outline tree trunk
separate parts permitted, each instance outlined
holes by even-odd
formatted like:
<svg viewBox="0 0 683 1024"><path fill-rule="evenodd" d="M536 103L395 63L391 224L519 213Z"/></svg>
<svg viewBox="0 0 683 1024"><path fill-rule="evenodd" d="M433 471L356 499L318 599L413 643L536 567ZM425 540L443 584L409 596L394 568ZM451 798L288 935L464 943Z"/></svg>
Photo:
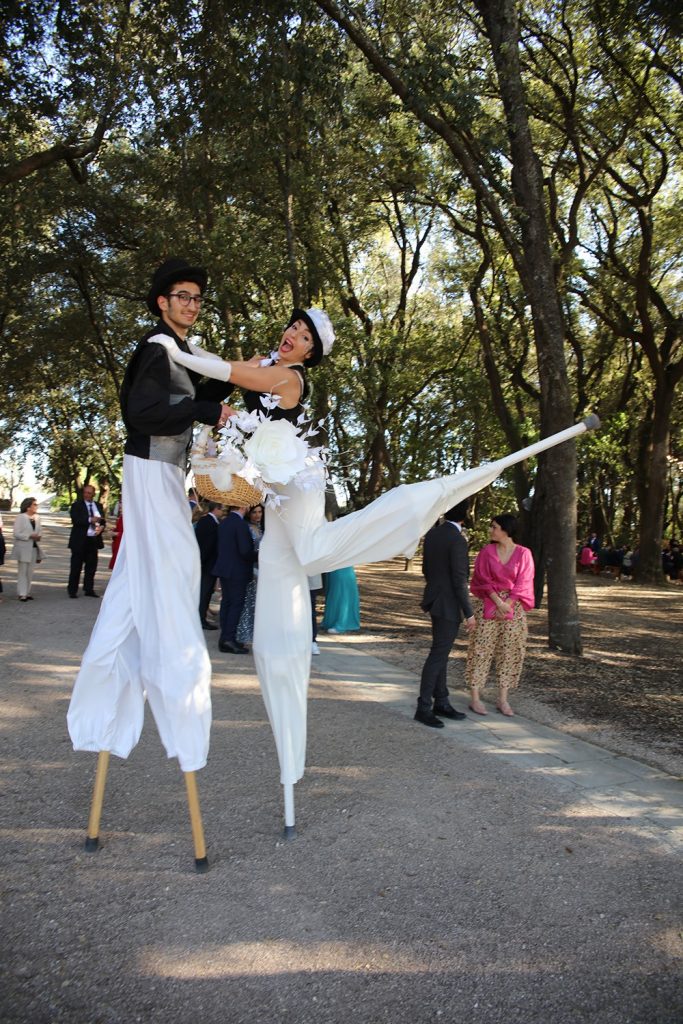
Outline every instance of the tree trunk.
<svg viewBox="0 0 683 1024"><path fill-rule="evenodd" d="M519 34L514 0L477 0L476 5L484 20L499 80L500 94L505 110L513 170L512 181L522 241L520 248L514 226L501 208L455 126L444 121L380 53L357 23L344 15L335 0L316 0L366 56L373 69L384 78L411 113L445 142L495 226L519 274L532 308L541 392L541 428L543 437L561 430L572 424L573 414L564 356L564 333L547 226L541 168L533 148L519 61ZM533 514L542 518L547 556L544 561L549 587L549 645L576 655L582 651L575 584L576 502L576 456L573 441L544 453L539 459L537 490L547 499L535 502Z"/></svg>
<svg viewBox="0 0 683 1024"><path fill-rule="evenodd" d="M532 310L541 392L541 434L546 437L572 424L572 405L564 353L564 330L559 297L557 293L546 215L541 166L533 147L519 60L519 31L514 0L477 0L476 5L484 20L497 72L501 98L505 110L512 165L512 187L520 213L523 260L523 281ZM576 455L573 441L541 454L538 466L537 498L532 507L532 516L542 520L542 547L536 547L537 571L546 573L548 582L549 645L571 654L580 654L582 649L575 582L576 506Z"/></svg>
<svg viewBox="0 0 683 1024"><path fill-rule="evenodd" d="M665 374L655 387L653 415L648 442L645 447L641 480L639 484L640 499L639 558L636 574L637 581L655 585L664 583L662 563L662 541L668 465L667 460L670 442L670 426L675 385L671 388Z"/></svg>
<svg viewBox="0 0 683 1024"><path fill-rule="evenodd" d="M379 426L370 447L370 474L365 492L362 497L362 503L366 504L380 496L384 488L384 472L391 462L383 430Z"/></svg>

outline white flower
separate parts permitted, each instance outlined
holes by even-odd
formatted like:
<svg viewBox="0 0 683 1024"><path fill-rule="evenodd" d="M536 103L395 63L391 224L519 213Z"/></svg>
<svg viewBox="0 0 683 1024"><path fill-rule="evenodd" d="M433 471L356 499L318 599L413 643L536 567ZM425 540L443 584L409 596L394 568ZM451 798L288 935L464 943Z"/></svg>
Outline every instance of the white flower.
<svg viewBox="0 0 683 1024"><path fill-rule="evenodd" d="M243 465L239 471L239 475L249 484L257 487L261 485L262 481L260 470L249 458Z"/></svg>
<svg viewBox="0 0 683 1024"><path fill-rule="evenodd" d="M306 458L309 453L308 445L299 435L297 428L287 420L267 420L259 426L251 437L244 443L244 449L249 460L256 468L265 482L285 484L306 467Z"/></svg>
<svg viewBox="0 0 683 1024"><path fill-rule="evenodd" d="M236 448L231 445L226 445L222 450L218 456L218 462L222 469L230 473L238 473L244 465L244 458Z"/></svg>
<svg viewBox="0 0 683 1024"><path fill-rule="evenodd" d="M261 412L255 412L240 411L236 417L231 418L234 422L235 426L244 433L251 433L256 430L263 418Z"/></svg>
<svg viewBox="0 0 683 1024"><path fill-rule="evenodd" d="M260 395L260 402L266 410L271 410L280 406L282 396L270 393L265 393Z"/></svg>

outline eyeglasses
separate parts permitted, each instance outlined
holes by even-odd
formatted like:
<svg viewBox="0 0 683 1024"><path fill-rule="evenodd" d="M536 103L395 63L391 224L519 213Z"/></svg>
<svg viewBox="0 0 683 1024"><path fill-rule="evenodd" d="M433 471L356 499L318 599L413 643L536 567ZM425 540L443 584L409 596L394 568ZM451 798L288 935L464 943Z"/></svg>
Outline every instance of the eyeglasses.
<svg viewBox="0 0 683 1024"><path fill-rule="evenodd" d="M197 308L201 307L203 300L203 296L191 294L185 291L181 291L176 293L168 293L168 297L177 297L181 305L185 307L193 303Z"/></svg>

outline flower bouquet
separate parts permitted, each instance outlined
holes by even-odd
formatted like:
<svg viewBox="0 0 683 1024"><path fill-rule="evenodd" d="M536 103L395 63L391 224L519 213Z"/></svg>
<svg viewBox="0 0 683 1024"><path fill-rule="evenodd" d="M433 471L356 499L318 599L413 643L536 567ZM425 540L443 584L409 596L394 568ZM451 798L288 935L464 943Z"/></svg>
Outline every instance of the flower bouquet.
<svg viewBox="0 0 683 1024"><path fill-rule="evenodd" d="M286 496L278 494L271 485L294 483L303 490L324 489L326 481L325 450L322 446L313 447L308 443L317 430L302 412L295 424L283 419L271 419L262 411L238 413L219 432L219 441L210 440L211 427L203 427L191 452L191 461L197 491L205 498L231 506L252 506L263 502L271 507L280 505ZM278 400L262 395L261 400L266 409L276 405ZM321 427L324 421L320 420L317 426Z"/></svg>

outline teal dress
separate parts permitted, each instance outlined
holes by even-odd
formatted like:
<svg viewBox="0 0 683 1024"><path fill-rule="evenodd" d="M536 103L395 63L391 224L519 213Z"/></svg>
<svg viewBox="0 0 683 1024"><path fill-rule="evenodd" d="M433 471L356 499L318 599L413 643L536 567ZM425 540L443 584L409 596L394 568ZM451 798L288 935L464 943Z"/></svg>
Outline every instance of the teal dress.
<svg viewBox="0 0 683 1024"><path fill-rule="evenodd" d="M324 615L321 625L321 629L341 633L360 630L360 604L358 587L354 567L346 567L325 574L325 606Z"/></svg>

